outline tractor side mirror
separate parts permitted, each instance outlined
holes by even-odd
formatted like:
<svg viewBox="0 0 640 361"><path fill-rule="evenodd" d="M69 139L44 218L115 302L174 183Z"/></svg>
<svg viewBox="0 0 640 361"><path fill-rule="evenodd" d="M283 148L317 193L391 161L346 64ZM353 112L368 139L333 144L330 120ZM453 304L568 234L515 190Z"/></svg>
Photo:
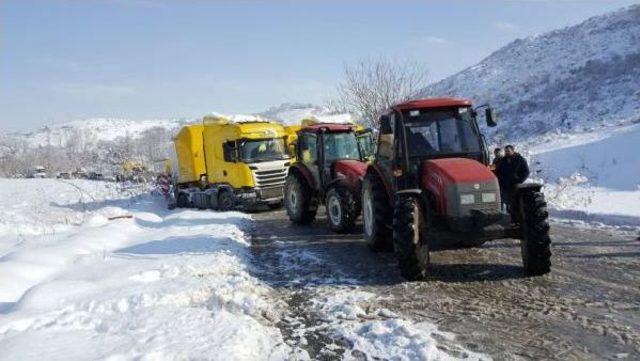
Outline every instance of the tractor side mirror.
<svg viewBox="0 0 640 361"><path fill-rule="evenodd" d="M488 127L493 127L497 126L497 117L494 110L489 107L485 109L485 113L486 123Z"/></svg>

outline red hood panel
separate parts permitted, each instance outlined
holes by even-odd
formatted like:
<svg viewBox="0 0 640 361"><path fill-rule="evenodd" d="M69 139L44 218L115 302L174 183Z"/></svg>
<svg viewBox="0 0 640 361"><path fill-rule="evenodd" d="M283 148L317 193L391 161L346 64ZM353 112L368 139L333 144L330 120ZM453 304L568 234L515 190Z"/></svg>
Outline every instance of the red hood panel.
<svg viewBox="0 0 640 361"><path fill-rule="evenodd" d="M443 184L458 183L485 182L495 180L495 175L486 166L479 162L471 159L463 158L448 158L444 159L438 159L428 160L424 162L422 167L423 177L429 173L434 173L442 178Z"/></svg>
<svg viewBox="0 0 640 361"><path fill-rule="evenodd" d="M365 174L367 167L367 163L361 161L355 160L339 160L335 161L333 166L336 173L340 172L341 173L346 175L357 176L361 176Z"/></svg>

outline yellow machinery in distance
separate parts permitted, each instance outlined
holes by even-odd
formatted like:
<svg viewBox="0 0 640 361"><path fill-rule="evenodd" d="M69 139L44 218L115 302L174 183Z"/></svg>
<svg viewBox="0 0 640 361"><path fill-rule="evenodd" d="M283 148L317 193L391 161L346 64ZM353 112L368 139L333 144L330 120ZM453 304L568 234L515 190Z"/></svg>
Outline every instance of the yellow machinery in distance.
<svg viewBox="0 0 640 361"><path fill-rule="evenodd" d="M286 151L285 130L281 124L269 121L232 122L225 118L214 116L205 116L202 123L184 126L174 138L175 149L173 175L177 207L191 207L227 210L242 206L249 206L264 204L274 208L282 205L284 184L290 162L290 158Z"/></svg>

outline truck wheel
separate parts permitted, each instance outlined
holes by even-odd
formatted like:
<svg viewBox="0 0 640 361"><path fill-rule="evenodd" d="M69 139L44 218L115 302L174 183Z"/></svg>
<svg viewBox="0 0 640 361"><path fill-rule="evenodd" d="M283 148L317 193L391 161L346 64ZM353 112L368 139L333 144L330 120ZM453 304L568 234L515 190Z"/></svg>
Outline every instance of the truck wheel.
<svg viewBox="0 0 640 361"><path fill-rule="evenodd" d="M412 197L398 197L394 208L393 225L393 239L395 251L399 264L401 275L408 280L412 281L419 280L423 280L427 275L429 263L429 250L426 242L421 242L421 230L423 219L421 209L418 200Z"/></svg>
<svg viewBox="0 0 640 361"><path fill-rule="evenodd" d="M362 206L364 234L366 242L372 250L377 252L393 250L393 244L391 240L392 233L390 232L389 221L391 217L391 212L384 186L375 176L367 175L363 182Z"/></svg>
<svg viewBox="0 0 640 361"><path fill-rule="evenodd" d="M185 208L188 207L188 198L186 194L182 192L178 192L177 197L177 207L181 208Z"/></svg>
<svg viewBox="0 0 640 361"><path fill-rule="evenodd" d="M331 187L327 193L325 202L328 222L330 227L334 232L341 233L345 233L351 231L354 227L357 216L357 210L352 192L343 187Z"/></svg>
<svg viewBox="0 0 640 361"><path fill-rule="evenodd" d="M522 233L521 246L521 251L525 275L533 276L540 275L550 272L551 264L551 258L549 230L547 205L543 192L525 192L520 196L519 207Z"/></svg>
<svg viewBox="0 0 640 361"><path fill-rule="evenodd" d="M292 222L298 224L309 224L314 220L317 212L317 208L316 201L313 199L312 192L305 180L302 179L294 173L292 173L287 178L285 185L285 203L287 214Z"/></svg>
<svg viewBox="0 0 640 361"><path fill-rule="evenodd" d="M228 190L221 190L218 195L218 209L221 211L228 211L233 209L234 207L234 198L232 193Z"/></svg>

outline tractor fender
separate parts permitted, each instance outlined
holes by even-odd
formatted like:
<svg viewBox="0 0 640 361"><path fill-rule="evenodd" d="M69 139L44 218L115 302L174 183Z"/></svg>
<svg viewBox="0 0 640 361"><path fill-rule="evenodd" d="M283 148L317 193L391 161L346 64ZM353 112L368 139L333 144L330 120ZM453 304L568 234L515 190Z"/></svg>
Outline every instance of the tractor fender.
<svg viewBox="0 0 640 361"><path fill-rule="evenodd" d="M365 175L365 176L370 175L377 178L378 179L383 183L388 199L392 205L393 200L394 200L391 186L387 181L382 172L379 168L377 164L373 163L375 164L370 164L367 168Z"/></svg>
<svg viewBox="0 0 640 361"><path fill-rule="evenodd" d="M296 174L304 179L312 190L318 189L315 181L311 173L305 165L298 163L294 163L296 164L291 165L289 169L289 174Z"/></svg>

